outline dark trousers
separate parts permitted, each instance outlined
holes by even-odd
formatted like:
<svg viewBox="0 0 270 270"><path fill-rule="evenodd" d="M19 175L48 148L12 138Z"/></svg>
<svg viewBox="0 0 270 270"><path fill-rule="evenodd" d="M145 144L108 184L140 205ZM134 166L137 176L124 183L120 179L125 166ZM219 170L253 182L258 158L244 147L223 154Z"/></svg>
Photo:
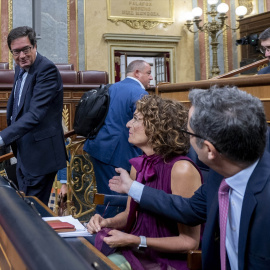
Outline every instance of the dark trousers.
<svg viewBox="0 0 270 270"><path fill-rule="evenodd" d="M17 167L16 171L19 190L24 192L26 196L34 196L38 198L40 200L46 205L48 205L50 195L52 186L57 172L50 173L45 175L37 176L33 176L27 173L28 172L23 172L21 168L17 165Z"/></svg>
<svg viewBox="0 0 270 270"><path fill-rule="evenodd" d="M115 170L116 167L112 166L113 165L106 164L92 157L90 157L91 162L93 163L96 180L97 188L98 193L114 195L123 195L113 191L111 191L108 185L109 181L113 176L118 175ZM96 210L96 212L105 218L113 217L117 214L125 210L125 207L113 206L108 206L106 210L106 205L97 205Z"/></svg>

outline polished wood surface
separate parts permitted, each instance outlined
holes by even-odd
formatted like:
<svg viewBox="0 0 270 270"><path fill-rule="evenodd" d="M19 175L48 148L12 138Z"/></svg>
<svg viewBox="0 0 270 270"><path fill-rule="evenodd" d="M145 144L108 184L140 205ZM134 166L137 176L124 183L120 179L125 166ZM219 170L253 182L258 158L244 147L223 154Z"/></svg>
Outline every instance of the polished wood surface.
<svg viewBox="0 0 270 270"><path fill-rule="evenodd" d="M108 268L115 270L119 270L119 268L110 260L102 253L98 250L87 240L83 237L77 237L77 238L83 245L89 249L89 252L92 252L97 256L105 263L110 267ZM28 197L31 198L40 206L45 210L51 214L51 216L58 216L42 202L37 198L35 197ZM64 238L64 239L68 241L68 238ZM98 268L96 269L100 269L102 268Z"/></svg>
<svg viewBox="0 0 270 270"><path fill-rule="evenodd" d="M213 80L205 80L192 82L169 84L161 84L156 87L156 93L162 97L175 99L181 101L189 107L190 103L188 97L189 91L196 88L203 89L209 89L211 86L216 85L220 86L233 85L237 86L238 88L247 92L259 98L262 102L264 106L267 122L270 123L270 74L264 74L266 75L244 76L229 78L225 78Z"/></svg>
<svg viewBox="0 0 270 270"><path fill-rule="evenodd" d="M7 235L1 225L0 228L0 269L3 270L26 270L27 268L23 261L16 250L14 246Z"/></svg>
<svg viewBox="0 0 270 270"><path fill-rule="evenodd" d="M269 61L268 58L263 58L265 59L260 60L248 65L242 67L231 71L227 73L217 76L213 78L210 79L214 80L212 79L228 78L238 74L242 72L246 71L255 67L258 67L262 65L268 64Z"/></svg>

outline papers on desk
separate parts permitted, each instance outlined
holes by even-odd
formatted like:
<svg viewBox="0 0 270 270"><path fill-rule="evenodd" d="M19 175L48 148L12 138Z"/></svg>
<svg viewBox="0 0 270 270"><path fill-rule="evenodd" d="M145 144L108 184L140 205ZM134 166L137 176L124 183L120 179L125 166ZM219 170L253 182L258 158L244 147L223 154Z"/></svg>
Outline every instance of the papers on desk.
<svg viewBox="0 0 270 270"><path fill-rule="evenodd" d="M77 237L81 236L84 237L88 236L92 236L87 230L80 222L80 221L74 218L70 215L71 216L53 217L43 217L43 219L44 221L59 220L63 222L67 222L74 225L76 229L76 231L70 232L62 232L57 234L62 237Z"/></svg>

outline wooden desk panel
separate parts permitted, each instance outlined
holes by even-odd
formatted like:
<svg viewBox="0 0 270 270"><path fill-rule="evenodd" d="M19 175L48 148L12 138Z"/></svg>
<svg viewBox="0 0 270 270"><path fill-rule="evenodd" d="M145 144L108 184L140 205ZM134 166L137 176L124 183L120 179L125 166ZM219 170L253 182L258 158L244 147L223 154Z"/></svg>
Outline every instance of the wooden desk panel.
<svg viewBox="0 0 270 270"><path fill-rule="evenodd" d="M270 123L270 74L264 74L266 75L244 76L214 80L207 80L191 82L184 83L166 84L162 84L156 87L156 93L162 97L167 98L172 98L181 101L189 107L190 103L188 99L188 95L190 90L195 88L204 89L208 89L214 85L219 85L220 87L228 85L235 85L240 89L245 91L259 98L263 103L265 110L266 118L268 123Z"/></svg>

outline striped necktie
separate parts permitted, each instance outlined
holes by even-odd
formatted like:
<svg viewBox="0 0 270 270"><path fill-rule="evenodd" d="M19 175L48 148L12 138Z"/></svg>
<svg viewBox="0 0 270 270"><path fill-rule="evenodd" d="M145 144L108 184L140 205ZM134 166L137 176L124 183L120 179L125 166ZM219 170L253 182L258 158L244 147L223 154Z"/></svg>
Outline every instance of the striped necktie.
<svg viewBox="0 0 270 270"><path fill-rule="evenodd" d="M220 185L218 193L219 207L219 214L220 234L220 254L221 266L221 270L226 270L226 229L227 219L229 204L229 192L230 186L226 183L225 179L223 179Z"/></svg>

